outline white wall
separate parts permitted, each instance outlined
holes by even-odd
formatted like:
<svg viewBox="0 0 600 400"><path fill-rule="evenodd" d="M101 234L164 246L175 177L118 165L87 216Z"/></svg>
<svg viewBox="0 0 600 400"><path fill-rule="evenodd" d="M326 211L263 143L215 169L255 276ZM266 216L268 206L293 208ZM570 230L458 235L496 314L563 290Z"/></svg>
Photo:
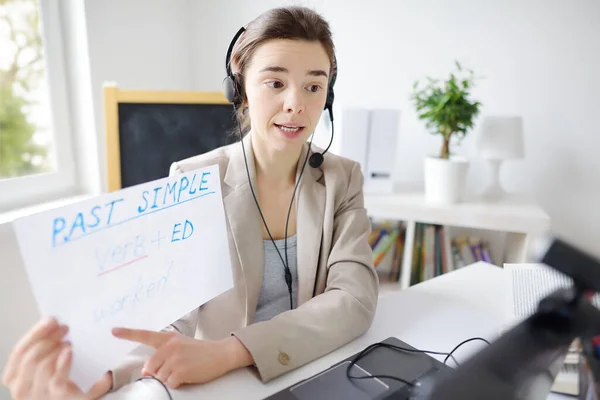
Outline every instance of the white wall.
<svg viewBox="0 0 600 400"><path fill-rule="evenodd" d="M102 87L103 83L109 81L116 82L117 86L124 89L168 90L179 90L190 89L192 85L191 21L189 0L85 0L85 8L94 106L99 154L99 173L103 189L106 188L105 144Z"/></svg>
<svg viewBox="0 0 600 400"><path fill-rule="evenodd" d="M406 0L394 3L383 0L282 1L266 0L240 3L236 0L224 0L219 2L201 1L191 3L195 16L220 22L214 26L198 24L193 27L196 40L194 71L202 71L202 77L194 77L194 89L218 90L224 75L224 56L229 42L238 28L266 9L279 4L309 4L329 20L333 30L339 65L339 75L336 85L336 122L342 106L396 107L402 110L401 131L398 146L397 176L400 183L422 183L423 156L439 151L439 138L428 134L417 119L409 98L412 83L427 76L446 78L457 60L483 77L473 93L483 104L482 114L518 114L524 118L526 159L506 164L501 177L507 189L533 194L551 217L554 232L568 237L581 246L600 255L600 158L597 151L600 147L600 113L596 112L597 95L600 91L600 46L600 3L595 0L580 0L573 2L546 0L487 2L476 0L430 1ZM477 191L486 180L485 164L474 159L469 178L469 191ZM470 157L476 156L472 134L463 143L459 151ZM327 143L328 138L319 130L318 142ZM339 148L337 139L332 149Z"/></svg>

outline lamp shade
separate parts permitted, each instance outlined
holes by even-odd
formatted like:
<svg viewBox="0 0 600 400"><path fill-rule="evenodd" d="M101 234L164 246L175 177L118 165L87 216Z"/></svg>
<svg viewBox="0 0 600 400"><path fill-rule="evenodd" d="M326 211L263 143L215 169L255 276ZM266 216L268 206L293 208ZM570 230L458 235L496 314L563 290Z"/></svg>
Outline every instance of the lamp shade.
<svg viewBox="0 0 600 400"><path fill-rule="evenodd" d="M519 159L524 157L524 150L523 127L522 118L518 116L486 116L483 119L476 137L476 148L479 156L485 159L505 160L512 159Z"/></svg>

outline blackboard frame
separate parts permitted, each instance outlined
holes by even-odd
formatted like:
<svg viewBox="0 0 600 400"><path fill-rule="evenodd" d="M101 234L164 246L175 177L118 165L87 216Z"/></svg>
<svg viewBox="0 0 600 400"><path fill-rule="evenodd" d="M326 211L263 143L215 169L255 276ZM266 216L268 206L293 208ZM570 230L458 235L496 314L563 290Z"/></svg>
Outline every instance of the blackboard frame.
<svg viewBox="0 0 600 400"><path fill-rule="evenodd" d="M119 119L119 103L174 104L230 104L222 92L181 91L169 90L143 90L121 89L114 83L105 83L103 86L106 152L106 164L108 193L122 189Z"/></svg>

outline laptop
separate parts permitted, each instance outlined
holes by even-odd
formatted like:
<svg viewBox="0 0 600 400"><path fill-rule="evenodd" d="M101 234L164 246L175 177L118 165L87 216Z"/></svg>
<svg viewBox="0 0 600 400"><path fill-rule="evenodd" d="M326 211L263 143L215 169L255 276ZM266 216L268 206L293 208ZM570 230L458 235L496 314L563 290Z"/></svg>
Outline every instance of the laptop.
<svg viewBox="0 0 600 400"><path fill-rule="evenodd" d="M378 375L386 375L396 377L411 382L414 386L388 378L369 378L353 379L348 377L347 373L350 363L359 353L353 355L337 363L325 370L269 396L264 400L389 400L394 399L407 400L416 396L416 390L426 390L426 382L443 374L450 373L453 369L425 353L402 351L380 346L375 348L360 359L350 370L350 376L355 377L364 377ZM381 342L413 350L418 350L393 336Z"/></svg>

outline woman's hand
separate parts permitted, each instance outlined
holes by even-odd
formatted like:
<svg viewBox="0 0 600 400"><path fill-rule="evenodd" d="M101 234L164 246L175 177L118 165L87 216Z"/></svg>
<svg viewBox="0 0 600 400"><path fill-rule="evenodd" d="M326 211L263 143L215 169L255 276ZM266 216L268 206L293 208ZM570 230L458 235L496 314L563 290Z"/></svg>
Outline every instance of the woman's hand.
<svg viewBox="0 0 600 400"><path fill-rule="evenodd" d="M112 383L111 373L107 373L97 382L86 395L69 379L72 356L70 344L62 340L68 331L66 325L59 325L55 319L46 319L37 323L17 344L10 356L4 371L2 381L10 390L14 400L29 399L48 399L85 400L98 398L110 390Z"/></svg>
<svg viewBox="0 0 600 400"><path fill-rule="evenodd" d="M157 350L145 363L142 374L148 376L153 376L174 389L183 384L204 383L211 381L235 369L253 364L252 356L245 347L236 337L232 336L222 340L216 341L197 340L174 332L155 332L143 330L116 328L112 330L114 336L153 347Z"/></svg>

